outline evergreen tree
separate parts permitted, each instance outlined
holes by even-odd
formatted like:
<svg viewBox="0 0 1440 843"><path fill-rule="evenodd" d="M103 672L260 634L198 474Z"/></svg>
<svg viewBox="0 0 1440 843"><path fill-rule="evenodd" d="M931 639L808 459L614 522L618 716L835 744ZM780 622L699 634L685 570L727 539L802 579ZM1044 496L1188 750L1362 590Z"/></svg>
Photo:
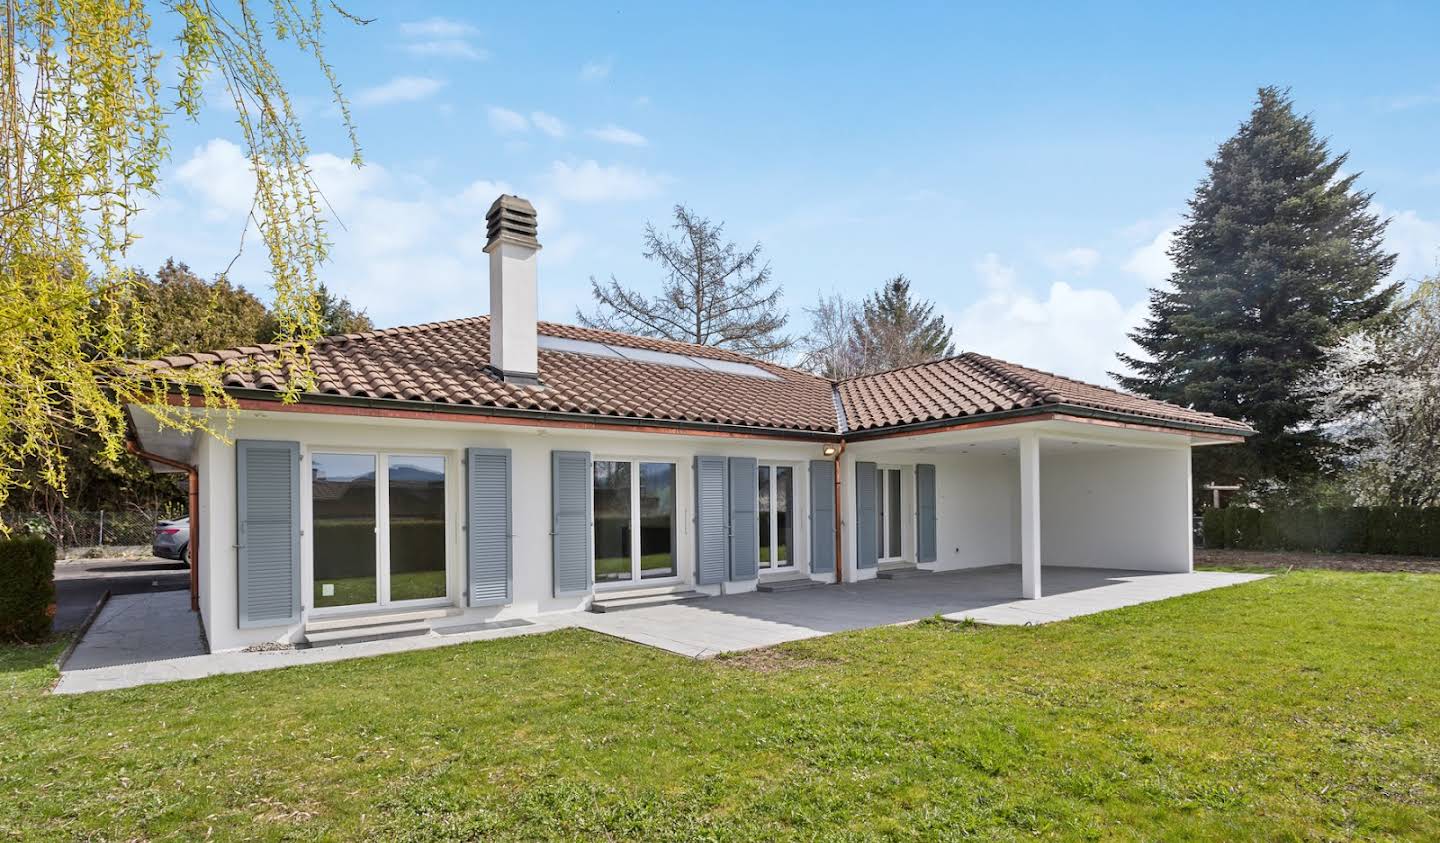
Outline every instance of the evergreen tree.
<svg viewBox="0 0 1440 843"><path fill-rule="evenodd" d="M884 282L880 290L866 298L853 322L853 337L864 372L873 373L931 361L953 355L952 333L942 316L935 315L933 302L916 300L911 297L909 280L903 275L898 275Z"/></svg>
<svg viewBox="0 0 1440 843"><path fill-rule="evenodd" d="M1262 87L1251 115L1208 163L1209 172L1197 189L1170 252L1176 268L1167 285L1151 291L1149 318L1131 335L1149 359L1120 355L1131 373L1115 375L1125 389L1248 422L1259 432L1244 447L1197 451L1196 482L1236 479L1293 481L1310 475L1319 465L1321 438L1313 428L1314 400L1300 385L1322 362L1326 348L1349 329L1388 310L1400 286L1383 284L1396 259L1382 247L1386 222L1370 211L1371 194L1355 189L1357 175L1341 173L1349 154L1333 155L1309 118L1296 115L1288 90Z"/></svg>

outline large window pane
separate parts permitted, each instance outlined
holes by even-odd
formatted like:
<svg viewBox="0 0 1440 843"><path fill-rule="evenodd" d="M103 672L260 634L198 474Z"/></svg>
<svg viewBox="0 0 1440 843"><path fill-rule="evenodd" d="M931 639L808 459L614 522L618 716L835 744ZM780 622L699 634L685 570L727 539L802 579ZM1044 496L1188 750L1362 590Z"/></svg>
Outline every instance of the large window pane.
<svg viewBox="0 0 1440 843"><path fill-rule="evenodd" d="M791 549L793 545L793 525L791 517L793 486L793 469L789 467L776 467L774 498L773 504L776 514L776 564L785 565L793 563Z"/></svg>
<svg viewBox="0 0 1440 843"><path fill-rule="evenodd" d="M316 607L377 603L376 468L374 455L312 454L313 577L314 603Z"/></svg>
<svg viewBox="0 0 1440 843"><path fill-rule="evenodd" d="M901 556L901 526L902 522L900 501L901 487L901 472L897 470L890 470L886 472L889 503L887 514L889 521L889 550L887 555L892 558Z"/></svg>
<svg viewBox="0 0 1440 843"><path fill-rule="evenodd" d="M772 564L771 519L771 507L770 466L761 465L758 469L758 506L759 568L769 568Z"/></svg>
<svg viewBox="0 0 1440 843"><path fill-rule="evenodd" d="M389 533L390 600L395 601L446 597L445 545L445 459L439 456L390 456L387 461Z"/></svg>
<svg viewBox="0 0 1440 843"><path fill-rule="evenodd" d="M639 507L640 529L640 574L643 579L676 576L675 541L675 465L667 463L640 463Z"/></svg>
<svg viewBox="0 0 1440 843"><path fill-rule="evenodd" d="M594 465L594 543L595 563L594 578L597 583L631 579L631 467L629 462L595 460Z"/></svg>

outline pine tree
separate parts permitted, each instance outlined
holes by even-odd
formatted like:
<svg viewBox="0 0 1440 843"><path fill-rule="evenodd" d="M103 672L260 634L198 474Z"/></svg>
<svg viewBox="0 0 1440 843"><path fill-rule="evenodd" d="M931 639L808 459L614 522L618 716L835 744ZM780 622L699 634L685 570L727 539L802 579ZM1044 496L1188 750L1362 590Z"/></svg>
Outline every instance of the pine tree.
<svg viewBox="0 0 1440 843"><path fill-rule="evenodd" d="M952 332L941 316L934 315L934 302L913 300L910 293L910 281L902 274L885 281L880 290L866 298L853 324L853 335L865 372L877 372L936 360L953 354Z"/></svg>
<svg viewBox="0 0 1440 843"><path fill-rule="evenodd" d="M1234 479L1294 481L1310 475L1319 465L1321 438L1312 428L1314 401L1300 385L1322 363L1325 348L1350 328L1387 312L1401 285L1383 283L1396 259L1382 247L1386 222L1370 211L1371 194L1355 189L1357 174L1342 173L1349 154L1332 155L1325 139L1317 137L1312 119L1296 115L1288 90L1265 87L1247 120L1208 163L1209 172L1197 189L1170 252L1176 268L1167 285L1151 291L1149 318L1131 335L1149 359L1119 355L1131 373L1115 375L1125 388L1145 395L1248 422L1258 431L1245 447L1197 451L1196 482Z"/></svg>

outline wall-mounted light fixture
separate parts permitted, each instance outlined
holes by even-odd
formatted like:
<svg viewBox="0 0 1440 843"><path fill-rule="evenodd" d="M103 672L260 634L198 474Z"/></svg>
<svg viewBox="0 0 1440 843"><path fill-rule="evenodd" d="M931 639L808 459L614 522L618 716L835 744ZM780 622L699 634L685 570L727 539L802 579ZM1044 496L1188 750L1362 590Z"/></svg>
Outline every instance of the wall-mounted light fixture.
<svg viewBox="0 0 1440 843"><path fill-rule="evenodd" d="M828 444L823 447L823 455L827 457L834 457L839 450L837 445Z"/></svg>

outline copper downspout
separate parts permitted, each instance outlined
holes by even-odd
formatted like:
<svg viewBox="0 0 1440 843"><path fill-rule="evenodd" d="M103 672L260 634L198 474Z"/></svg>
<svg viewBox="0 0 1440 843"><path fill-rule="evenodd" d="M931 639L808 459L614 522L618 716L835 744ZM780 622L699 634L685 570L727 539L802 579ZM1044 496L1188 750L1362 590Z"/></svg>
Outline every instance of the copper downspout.
<svg viewBox="0 0 1440 843"><path fill-rule="evenodd" d="M181 462L142 450L133 439L127 439L126 444L130 452L140 458L184 471L188 474L188 499L190 536L188 541L190 606L192 612L199 612L198 595L198 565L199 561L198 548L200 533L199 506L199 487L198 468L194 465Z"/></svg>
<svg viewBox="0 0 1440 843"><path fill-rule="evenodd" d="M841 439L834 455L835 534L834 538L835 552L835 584L843 583L843 571L841 501L841 457L844 452L846 443Z"/></svg>

